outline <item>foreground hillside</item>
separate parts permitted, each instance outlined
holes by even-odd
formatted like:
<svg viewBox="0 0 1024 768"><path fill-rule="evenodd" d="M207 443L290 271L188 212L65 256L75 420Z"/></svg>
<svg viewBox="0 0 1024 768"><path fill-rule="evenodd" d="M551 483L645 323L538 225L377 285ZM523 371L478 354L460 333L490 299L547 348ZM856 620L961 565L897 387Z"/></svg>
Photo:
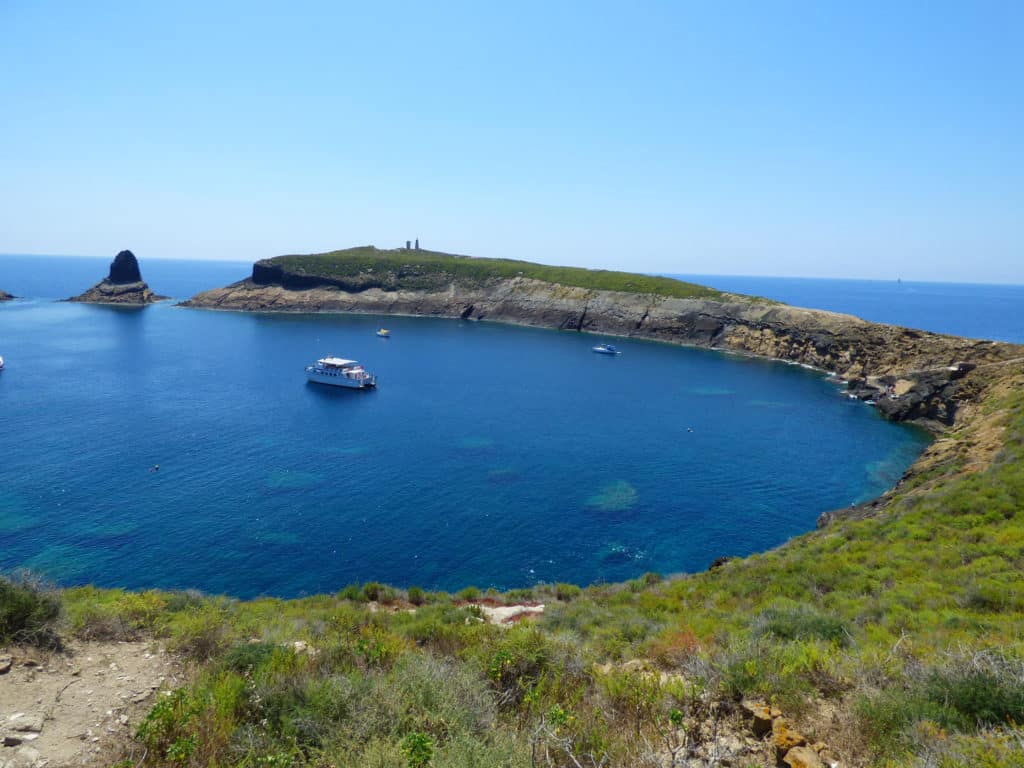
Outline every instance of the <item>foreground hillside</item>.
<svg viewBox="0 0 1024 768"><path fill-rule="evenodd" d="M769 765L785 756L791 765L841 765L1020 766L1024 754L1024 642L1024 374L1018 368L993 381L971 416L932 446L912 474L865 519L841 519L769 553L727 562L707 573L665 579L652 573L627 584L578 587L563 584L486 596L471 588L456 596L367 584L308 599L238 601L189 593L133 593L79 587L52 594L5 582L0 619L3 640L50 645L63 641L153 639L188 660L192 681L165 694L120 745L126 765L608 766ZM544 612L510 625L485 623L482 597L493 603L543 602ZM765 701L781 711L753 719L742 701Z"/></svg>

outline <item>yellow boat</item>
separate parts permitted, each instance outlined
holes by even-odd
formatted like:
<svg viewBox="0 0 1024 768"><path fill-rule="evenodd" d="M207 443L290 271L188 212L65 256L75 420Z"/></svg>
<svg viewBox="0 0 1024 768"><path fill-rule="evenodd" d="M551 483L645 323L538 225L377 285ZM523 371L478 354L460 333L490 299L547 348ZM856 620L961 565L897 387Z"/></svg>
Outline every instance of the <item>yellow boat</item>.
<svg viewBox="0 0 1024 768"><path fill-rule="evenodd" d="M384 328L380 328L375 334L380 337L386 338L390 337L390 331Z"/></svg>

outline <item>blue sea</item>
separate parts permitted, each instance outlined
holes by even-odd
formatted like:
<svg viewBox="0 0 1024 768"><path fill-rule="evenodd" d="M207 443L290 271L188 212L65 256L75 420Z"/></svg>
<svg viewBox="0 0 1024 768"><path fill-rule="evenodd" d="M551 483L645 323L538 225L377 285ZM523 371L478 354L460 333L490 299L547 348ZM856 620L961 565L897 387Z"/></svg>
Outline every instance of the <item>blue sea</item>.
<svg viewBox="0 0 1024 768"><path fill-rule="evenodd" d="M390 340L374 336L381 319L364 316L242 314L183 309L168 302L138 310L55 302L83 290L105 273L109 260L0 256L0 288L27 298L0 305L0 353L8 364L0 379L0 571L26 567L62 584L199 589L238 596L310 594L370 580L429 588L510 587L557 581L588 583L706 568L715 557L763 551L812 528L818 513L874 497L894 484L928 441L916 428L887 423L820 373L796 366L650 342L619 340L619 358L592 354L598 336L439 319L387 318ZM247 276L248 264L144 260L142 273L155 291L180 298ZM377 392L336 391L305 382L302 367L327 353L357 358L380 378ZM946 314L934 302L909 325L925 327ZM836 286L827 286L816 303L838 302Z"/></svg>

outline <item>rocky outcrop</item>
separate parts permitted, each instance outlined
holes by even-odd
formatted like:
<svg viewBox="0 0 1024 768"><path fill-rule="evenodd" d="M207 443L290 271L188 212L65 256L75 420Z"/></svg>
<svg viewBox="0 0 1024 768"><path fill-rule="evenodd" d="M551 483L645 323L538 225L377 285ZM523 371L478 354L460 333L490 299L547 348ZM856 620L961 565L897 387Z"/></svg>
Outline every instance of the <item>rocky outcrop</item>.
<svg viewBox="0 0 1024 768"><path fill-rule="evenodd" d="M783 768L840 768L843 764L835 750L820 741L812 743L794 727L779 710L763 702L755 701L742 701L740 707L748 726L755 737L766 741L769 745L776 765Z"/></svg>
<svg viewBox="0 0 1024 768"><path fill-rule="evenodd" d="M141 274L136 257L129 249L118 253L111 264L107 280L112 283L119 284L126 284L142 282Z"/></svg>
<svg viewBox="0 0 1024 768"><path fill-rule="evenodd" d="M131 251L127 250L118 253L112 263L107 277L80 295L67 300L74 302L128 305L147 305L168 298L154 294L142 279L137 259Z"/></svg>
<svg viewBox="0 0 1024 768"><path fill-rule="evenodd" d="M104 280L78 296L70 298L67 301L89 303L131 305L147 305L167 298L153 293L145 282L132 283L120 285Z"/></svg>
<svg viewBox="0 0 1024 768"><path fill-rule="evenodd" d="M16 298L16 297L0 289L0 301L8 301Z"/></svg>
<svg viewBox="0 0 1024 768"><path fill-rule="evenodd" d="M721 300L684 298L581 288L521 277L450 284L437 290L386 290L369 281L289 273L272 261L255 264L252 278L200 294L185 302L184 306L251 311L326 312L415 315L484 320L638 338L723 349L821 368L855 384L854 395L876 402L884 416L894 420L914 420L934 427L954 423L969 367L953 369L958 364L989 365L1024 356L1024 347L955 337L864 321L849 315L793 307L737 296Z"/></svg>

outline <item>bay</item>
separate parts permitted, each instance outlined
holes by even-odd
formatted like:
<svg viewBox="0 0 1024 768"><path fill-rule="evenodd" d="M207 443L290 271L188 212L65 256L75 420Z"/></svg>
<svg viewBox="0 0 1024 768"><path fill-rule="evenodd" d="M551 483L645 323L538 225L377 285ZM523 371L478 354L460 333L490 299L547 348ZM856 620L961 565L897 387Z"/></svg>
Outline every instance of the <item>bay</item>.
<svg viewBox="0 0 1024 768"><path fill-rule="evenodd" d="M620 340L621 357L593 355L595 336L437 319L387 318L392 339L374 336L381 319L363 316L242 314L183 309L166 303L135 310L50 301L83 288L56 267L51 296L0 304L0 350L8 364L0 379L0 571L26 567L60 583L141 588L193 588L245 597L261 594L288 596L335 590L350 582L376 581L454 590L471 584L502 589L552 581L589 583L705 568L715 557L763 551L813 527L819 512L868 499L892 486L928 440L915 428L887 423L819 373L796 366L662 344ZM377 392L336 391L305 382L302 367L327 353L358 358L380 377ZM223 282L239 265L177 264L175 291L147 261L142 272L155 290L184 296ZM37 276L20 275L0 258L0 285L20 295Z"/></svg>

